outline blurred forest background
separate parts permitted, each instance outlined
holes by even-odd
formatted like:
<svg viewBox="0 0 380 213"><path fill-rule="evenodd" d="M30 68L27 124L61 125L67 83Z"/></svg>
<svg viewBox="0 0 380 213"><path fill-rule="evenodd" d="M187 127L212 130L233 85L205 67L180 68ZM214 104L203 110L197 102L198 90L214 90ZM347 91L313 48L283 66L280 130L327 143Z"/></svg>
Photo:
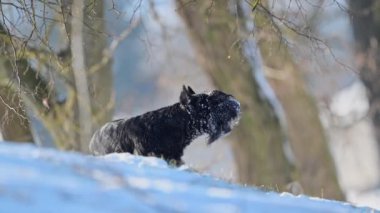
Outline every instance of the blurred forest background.
<svg viewBox="0 0 380 213"><path fill-rule="evenodd" d="M177 102L182 84L190 85L199 93L217 88L234 95L242 104L242 119L231 135L207 147L202 137L186 149L184 158L189 167L231 181L275 190L348 201L358 204L380 208L380 168L379 164L380 116L380 2L375 0L317 0L313 1L239 0L84 0L2 0L0 4L0 101L1 141L30 142L38 145L87 153L91 134L104 123L113 119L132 116Z"/></svg>

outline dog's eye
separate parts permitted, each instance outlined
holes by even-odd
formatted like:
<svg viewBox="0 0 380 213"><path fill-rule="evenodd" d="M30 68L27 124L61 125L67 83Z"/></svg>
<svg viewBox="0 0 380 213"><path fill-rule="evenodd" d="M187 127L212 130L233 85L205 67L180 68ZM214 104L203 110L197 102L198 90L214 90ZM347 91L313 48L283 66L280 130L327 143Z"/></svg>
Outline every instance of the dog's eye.
<svg viewBox="0 0 380 213"><path fill-rule="evenodd" d="M215 104L220 104L224 102L225 100L225 98L221 96L215 96L213 97L209 100Z"/></svg>

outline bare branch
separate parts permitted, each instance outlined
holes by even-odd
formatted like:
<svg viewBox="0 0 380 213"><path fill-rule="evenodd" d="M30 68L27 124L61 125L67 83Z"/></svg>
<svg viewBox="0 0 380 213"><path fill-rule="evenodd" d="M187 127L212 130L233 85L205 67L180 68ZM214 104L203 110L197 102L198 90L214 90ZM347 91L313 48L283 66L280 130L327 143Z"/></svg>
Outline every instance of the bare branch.
<svg viewBox="0 0 380 213"><path fill-rule="evenodd" d="M26 120L27 118L23 115L19 113L16 109L8 104L0 94L0 101L10 110L14 112L17 116L21 117L21 118Z"/></svg>
<svg viewBox="0 0 380 213"><path fill-rule="evenodd" d="M89 69L88 73L91 75L95 73L107 64L109 64L108 63L112 57L116 49L123 40L127 38L130 33L137 27L141 20L141 18L136 18L138 19L134 19L130 25L116 38L112 41L109 47L103 51L103 56L100 62L96 64L95 64L90 68Z"/></svg>
<svg viewBox="0 0 380 213"><path fill-rule="evenodd" d="M307 39L318 46L322 46L322 49L326 49L336 63L346 70L357 73L356 69L348 65L340 60L336 55L330 46L327 42L316 36L311 32L300 29L297 24L292 22L285 18L277 15L272 12L262 4L259 2L256 10L262 12L268 17L271 22L272 27L275 29L275 34L277 35L281 42L285 42L289 47L289 43L285 37L283 31L278 24L279 23L283 25L284 27L297 35ZM301 12L305 10L300 2L296 1L297 6L299 11ZM247 0L244 1L252 7L255 5L253 5ZM342 5L335 1L342 9L343 7Z"/></svg>

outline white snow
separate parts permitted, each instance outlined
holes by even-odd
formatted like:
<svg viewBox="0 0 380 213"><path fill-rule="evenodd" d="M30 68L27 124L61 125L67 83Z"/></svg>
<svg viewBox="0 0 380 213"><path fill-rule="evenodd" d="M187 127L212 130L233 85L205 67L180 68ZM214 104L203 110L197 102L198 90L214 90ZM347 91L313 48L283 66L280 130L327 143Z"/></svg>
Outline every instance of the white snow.
<svg viewBox="0 0 380 213"><path fill-rule="evenodd" d="M332 98L330 105L330 109L331 113L332 121L335 125L344 126L351 125L359 120L364 118L367 114L369 109L369 103L366 94L366 89L364 85L359 81L355 81L352 85L336 93Z"/></svg>
<svg viewBox="0 0 380 213"><path fill-rule="evenodd" d="M286 193L265 192L254 188L235 185L190 171L185 167L178 169L170 167L163 160L152 157L144 157L127 154L113 154L102 157L87 156L77 153L62 152L57 150L40 148L30 145L23 145L7 143L0 143L0 212L205 212L209 211L216 212L354 212L371 212L370 208L358 208L346 203L302 196L296 196Z"/></svg>

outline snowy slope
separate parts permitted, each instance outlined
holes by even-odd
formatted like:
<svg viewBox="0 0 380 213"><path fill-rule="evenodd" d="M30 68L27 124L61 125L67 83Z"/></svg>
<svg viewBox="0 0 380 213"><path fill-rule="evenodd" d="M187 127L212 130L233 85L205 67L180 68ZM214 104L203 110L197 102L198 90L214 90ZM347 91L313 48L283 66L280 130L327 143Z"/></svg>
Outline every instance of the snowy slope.
<svg viewBox="0 0 380 213"><path fill-rule="evenodd" d="M368 208L357 208L345 203L301 196L295 196L285 193L264 192L253 188L239 186L216 180L211 177L202 175L184 170L171 168L162 160L151 157L140 157L127 154L113 154L103 157L86 156L79 154L39 148L29 145L19 145L7 143L0 143L0 212L185 212L253 212L374 212Z"/></svg>

